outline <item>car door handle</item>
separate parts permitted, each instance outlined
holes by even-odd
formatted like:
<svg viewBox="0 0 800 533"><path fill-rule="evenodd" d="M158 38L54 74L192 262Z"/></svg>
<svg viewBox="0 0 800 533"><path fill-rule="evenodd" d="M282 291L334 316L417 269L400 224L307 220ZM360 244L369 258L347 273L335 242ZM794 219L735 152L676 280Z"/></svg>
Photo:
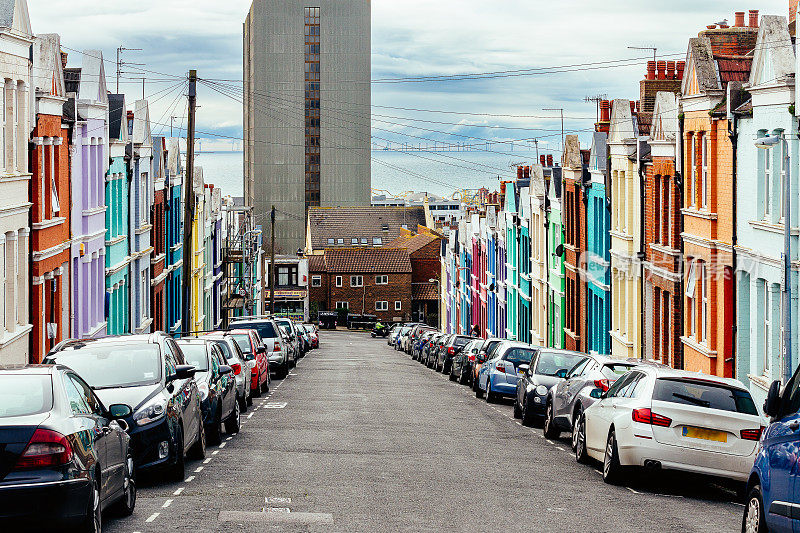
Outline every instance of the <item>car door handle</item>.
<svg viewBox="0 0 800 533"><path fill-rule="evenodd" d="M797 431L800 427L800 421L794 420L796 421L791 422L788 426L792 431Z"/></svg>

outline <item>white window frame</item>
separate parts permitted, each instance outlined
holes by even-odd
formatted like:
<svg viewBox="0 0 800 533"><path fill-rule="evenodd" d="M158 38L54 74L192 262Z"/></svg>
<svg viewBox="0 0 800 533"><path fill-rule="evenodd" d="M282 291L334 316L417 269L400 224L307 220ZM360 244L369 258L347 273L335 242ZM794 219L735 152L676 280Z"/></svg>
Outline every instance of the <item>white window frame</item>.
<svg viewBox="0 0 800 533"><path fill-rule="evenodd" d="M764 317L763 339L764 345L763 361L764 367L764 374L767 375L770 368L771 357L771 352L770 348L772 332L772 299L770 295L770 285L765 279L763 283L764 301L763 299Z"/></svg>
<svg viewBox="0 0 800 533"><path fill-rule="evenodd" d="M355 288L359 288L363 287L363 276L359 275L351 275L350 278L350 287Z"/></svg>
<svg viewBox="0 0 800 533"><path fill-rule="evenodd" d="M321 287L321 275L312 275L311 277L312 287Z"/></svg>
<svg viewBox="0 0 800 533"><path fill-rule="evenodd" d="M694 207L695 203L695 193L694 188L696 177L696 134L691 134L690 146L689 169L689 177L687 185L687 207Z"/></svg>
<svg viewBox="0 0 800 533"><path fill-rule="evenodd" d="M701 143L701 207L707 210L709 201L708 186L708 140L707 135L703 135Z"/></svg>
<svg viewBox="0 0 800 533"><path fill-rule="evenodd" d="M375 278L375 284L378 285L388 285L388 275L376 275Z"/></svg>
<svg viewBox="0 0 800 533"><path fill-rule="evenodd" d="M335 309L344 309L349 310L349 302L347 301L337 301L335 307Z"/></svg>
<svg viewBox="0 0 800 533"><path fill-rule="evenodd" d="M772 199L772 150L764 150L765 159L763 183L764 189L764 219L766 220L770 219Z"/></svg>
<svg viewBox="0 0 800 533"><path fill-rule="evenodd" d="M402 301L398 300L396 301L395 302L395 311L401 311L402 309Z"/></svg>
<svg viewBox="0 0 800 533"><path fill-rule="evenodd" d="M376 301L375 304L375 310L378 311L388 311L388 301Z"/></svg>
<svg viewBox="0 0 800 533"><path fill-rule="evenodd" d="M707 343L708 339L708 294L709 290L708 271L708 267L706 262L701 262L700 267L700 318L701 328L700 333L701 335L700 342Z"/></svg>
<svg viewBox="0 0 800 533"><path fill-rule="evenodd" d="M343 285L343 276L336 276L335 281L335 286L338 287L342 287Z"/></svg>
<svg viewBox="0 0 800 533"><path fill-rule="evenodd" d="M780 179L778 193L779 204L778 205L779 221L783 220L784 216L784 195L786 176L784 161L785 156L784 151L785 146L783 142L779 142L777 146L779 147L778 154L779 152L779 171Z"/></svg>

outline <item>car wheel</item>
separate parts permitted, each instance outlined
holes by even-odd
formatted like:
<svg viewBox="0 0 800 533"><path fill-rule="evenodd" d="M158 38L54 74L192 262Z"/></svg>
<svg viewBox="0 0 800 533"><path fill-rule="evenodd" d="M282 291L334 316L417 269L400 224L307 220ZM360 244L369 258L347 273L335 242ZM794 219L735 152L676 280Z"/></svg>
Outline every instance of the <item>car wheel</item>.
<svg viewBox="0 0 800 533"><path fill-rule="evenodd" d="M522 412L519 405L518 398L518 394L515 396L513 408L513 414L514 418L521 418L522 414Z"/></svg>
<svg viewBox="0 0 800 533"><path fill-rule="evenodd" d="M259 374L256 381L256 385L255 390L251 389L251 393L253 397L260 397L261 395L260 378L260 374ZM251 406L252 404L252 398L251 400Z"/></svg>
<svg viewBox="0 0 800 533"><path fill-rule="evenodd" d="M491 390L491 380L489 375L487 378L486 390L485 399L486 403L493 403L494 401L494 394Z"/></svg>
<svg viewBox="0 0 800 533"><path fill-rule="evenodd" d="M237 403L239 404L239 408L241 413L247 412L248 408L248 405L246 397L237 397Z"/></svg>
<svg viewBox="0 0 800 533"><path fill-rule="evenodd" d="M608 437L603 464L603 470L602 474L604 482L611 484L619 484L622 480L622 467L620 464L616 439L614 430L612 429Z"/></svg>
<svg viewBox="0 0 800 533"><path fill-rule="evenodd" d="M235 402L233 411L229 417L225 422L225 429L228 434L239 433L241 420L240 419L240 410L239 403Z"/></svg>
<svg viewBox="0 0 800 533"><path fill-rule="evenodd" d="M458 378L453 371L454 369L452 364L449 373L449 380L452 381L457 381Z"/></svg>
<svg viewBox="0 0 800 533"><path fill-rule="evenodd" d="M571 441L572 450L575 452L577 443L577 431L579 424L579 420L582 413L582 409L578 406L576 408L572 418L572 430Z"/></svg>
<svg viewBox="0 0 800 533"><path fill-rule="evenodd" d="M197 441L192 447L189 451L191 458L199 460L206 458L206 437L201 415L199 415L200 419L199 424L199 431Z"/></svg>
<svg viewBox="0 0 800 533"><path fill-rule="evenodd" d="M573 427L573 432L574 436L573 438L576 462L583 464L588 464L589 459L586 447L586 438L585 415L581 412L576 422Z"/></svg>
<svg viewBox="0 0 800 533"><path fill-rule="evenodd" d="M178 426L175 441L174 451L175 455L175 462L170 471L170 478L176 482L182 482L185 477L185 460L184 437L182 426Z"/></svg>
<svg viewBox="0 0 800 533"><path fill-rule="evenodd" d="M476 398L482 398L483 396L483 392L480 387L479 384L478 380L476 380L475 388L474 386Z"/></svg>
<svg viewBox="0 0 800 533"><path fill-rule="evenodd" d="M252 389L251 391L247 398L246 402L248 406L252 406L253 404L253 394Z"/></svg>
<svg viewBox="0 0 800 533"><path fill-rule="evenodd" d="M276 373L276 377L279 379L284 379L288 374L289 369L289 365L288 361L285 361L278 369Z"/></svg>
<svg viewBox="0 0 800 533"><path fill-rule="evenodd" d="M96 476L92 483L92 489L90 495L90 500L86 511L86 515L76 531L83 533L101 533L102 529L102 517L100 495L100 483Z"/></svg>
<svg viewBox="0 0 800 533"><path fill-rule="evenodd" d="M117 514L124 517L129 516L134 512L137 494L135 476L135 468L132 455L129 450L125 463L123 481L123 495L116 505L115 510Z"/></svg>
<svg viewBox="0 0 800 533"><path fill-rule="evenodd" d="M222 441L221 432L221 426L222 422L221 417L221 407L219 407L214 421L211 426L206 429L206 442L211 445L218 445Z"/></svg>
<svg viewBox="0 0 800 533"><path fill-rule="evenodd" d="M546 409L545 419L543 425L543 432L545 437L549 439L557 439L560 435L560 431L555 425L553 418L553 412L552 403L548 402Z"/></svg>
<svg viewBox="0 0 800 533"><path fill-rule="evenodd" d="M744 512L742 524L742 533L765 533L768 531L763 508L763 500L760 485L756 484L751 488L747 498L747 503Z"/></svg>

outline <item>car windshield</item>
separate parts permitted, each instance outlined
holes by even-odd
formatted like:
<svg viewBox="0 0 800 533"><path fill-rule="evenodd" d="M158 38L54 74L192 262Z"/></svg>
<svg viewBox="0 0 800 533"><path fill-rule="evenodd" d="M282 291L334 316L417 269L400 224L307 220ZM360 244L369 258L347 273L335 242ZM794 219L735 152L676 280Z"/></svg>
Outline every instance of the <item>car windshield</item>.
<svg viewBox="0 0 800 533"><path fill-rule="evenodd" d="M69 367L77 373L94 389L140 386L158 383L161 378L161 360L158 346L154 344L143 344L121 343L117 344L105 343L99 344L88 343L73 345L65 351L59 352L47 358L45 362L57 362Z"/></svg>
<svg viewBox="0 0 800 533"><path fill-rule="evenodd" d="M605 378L614 381L629 371L634 365L614 363L606 364L601 367L601 372Z"/></svg>
<svg viewBox="0 0 800 533"><path fill-rule="evenodd" d="M208 371L208 359L207 348L204 343L178 343L185 357L187 364L194 366L197 371Z"/></svg>
<svg viewBox="0 0 800 533"><path fill-rule="evenodd" d="M460 347L465 346L473 340L469 337L456 337L453 341L453 345L457 347Z"/></svg>
<svg viewBox="0 0 800 533"><path fill-rule="evenodd" d="M9 374L0 374L0 418L31 415L48 411L52 408L53 401L52 384L52 379L49 375L7 373Z"/></svg>
<svg viewBox="0 0 800 533"><path fill-rule="evenodd" d="M252 354L251 344L249 335L245 334L233 334L231 336L239 346L242 351L246 354Z"/></svg>
<svg viewBox="0 0 800 533"><path fill-rule="evenodd" d="M487 355L487 359L492 359L495 351L498 346L499 346L500 342L499 340L494 340L488 342L485 348L485 352Z"/></svg>
<svg viewBox="0 0 800 533"><path fill-rule="evenodd" d="M561 370L569 370L585 358L585 356L578 354L554 352L543 352L537 360L535 373L548 376L555 376Z"/></svg>
<svg viewBox="0 0 800 533"><path fill-rule="evenodd" d="M226 361L230 361L234 356L234 354L227 342L221 341L214 341L214 344L219 347Z"/></svg>
<svg viewBox="0 0 800 533"><path fill-rule="evenodd" d="M527 348L517 347L510 348L504 355L503 359L512 363L516 366L520 364L526 364L530 363L532 356L535 354L535 350Z"/></svg>
<svg viewBox="0 0 800 533"><path fill-rule="evenodd" d="M262 339L277 337L277 335L272 322L268 321L251 322L241 321L242 322L236 321L231 324L231 329L252 329L258 332Z"/></svg>
<svg viewBox="0 0 800 533"><path fill-rule="evenodd" d="M730 387L720 383L690 379L661 378L656 380L653 395L654 400L683 404L752 415L758 415L757 409L748 391Z"/></svg>

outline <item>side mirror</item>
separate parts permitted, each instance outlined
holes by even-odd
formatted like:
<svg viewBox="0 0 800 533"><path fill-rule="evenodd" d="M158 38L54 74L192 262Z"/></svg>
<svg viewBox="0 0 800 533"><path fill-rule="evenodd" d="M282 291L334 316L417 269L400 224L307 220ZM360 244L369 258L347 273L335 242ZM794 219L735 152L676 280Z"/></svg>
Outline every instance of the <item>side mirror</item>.
<svg viewBox="0 0 800 533"><path fill-rule="evenodd" d="M122 419L126 418L132 415L132 409L129 405L125 404L114 404L108 407L108 413L109 417L113 420Z"/></svg>
<svg viewBox="0 0 800 533"><path fill-rule="evenodd" d="M219 373L221 377L223 375L230 374L232 371L232 367L228 365L220 365L219 369Z"/></svg>
<svg viewBox="0 0 800 533"><path fill-rule="evenodd" d="M266 348L263 346L259 346L256 350L257 353L260 354L266 353Z"/></svg>
<svg viewBox="0 0 800 533"><path fill-rule="evenodd" d="M780 396L780 382L776 380L771 384L763 407L765 414L771 418L775 418L778 414L780 410L781 397Z"/></svg>
<svg viewBox="0 0 800 533"><path fill-rule="evenodd" d="M476 358L479 363L483 363L486 361L486 357L487 357L485 353L479 353L476 357Z"/></svg>
<svg viewBox="0 0 800 533"><path fill-rule="evenodd" d="M528 364L521 364L517 366L519 373L527 373L530 367L530 365Z"/></svg>
<svg viewBox="0 0 800 533"><path fill-rule="evenodd" d="M177 365L175 373L168 377L168 382L179 380L190 379L194 377L196 372L196 367L189 365Z"/></svg>
<svg viewBox="0 0 800 533"><path fill-rule="evenodd" d="M590 393L590 397L596 399L600 399L604 398L604 393L601 389L597 388L594 388Z"/></svg>
<svg viewBox="0 0 800 533"><path fill-rule="evenodd" d="M565 379L568 373L568 369L561 369L556 372L556 376L562 379Z"/></svg>
<svg viewBox="0 0 800 533"><path fill-rule="evenodd" d="M255 359L255 355L249 352L248 351L245 355L245 360L247 361L251 361Z"/></svg>

